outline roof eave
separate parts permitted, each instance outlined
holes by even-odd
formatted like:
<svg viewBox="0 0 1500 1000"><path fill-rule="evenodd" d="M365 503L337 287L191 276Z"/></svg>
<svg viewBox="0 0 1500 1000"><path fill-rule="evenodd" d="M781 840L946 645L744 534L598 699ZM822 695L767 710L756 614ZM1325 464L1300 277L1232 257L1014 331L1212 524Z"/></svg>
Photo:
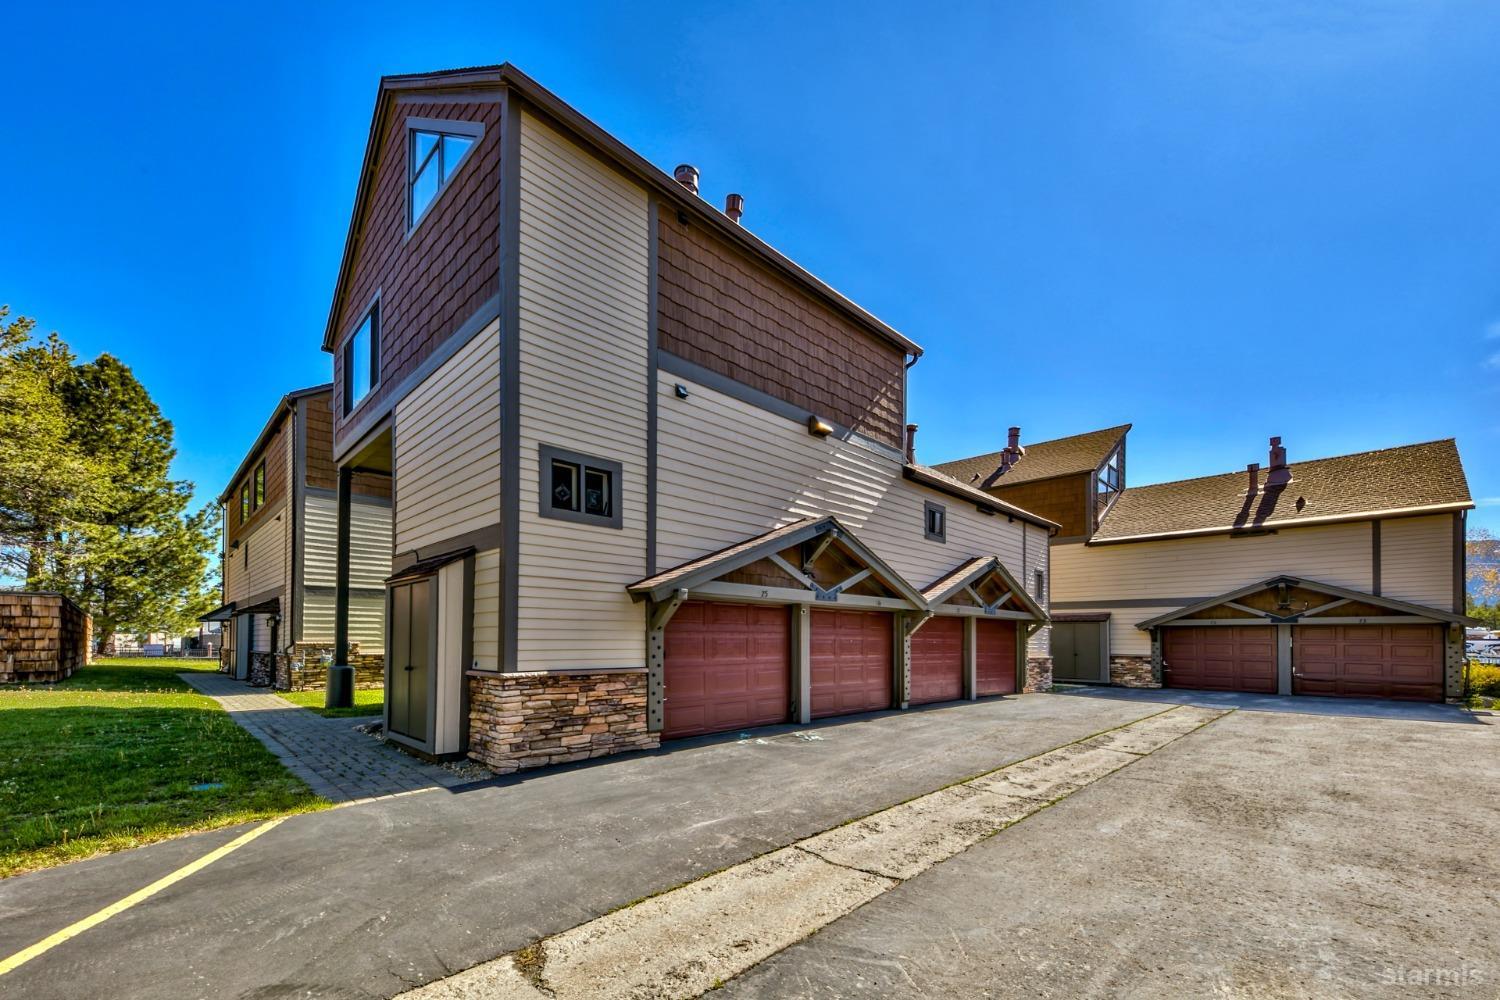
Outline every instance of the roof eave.
<svg viewBox="0 0 1500 1000"><path fill-rule="evenodd" d="M1475 508L1474 502L1470 500L1443 504L1396 508L1317 517L1270 521L1257 524L1223 526L1102 538L1096 535L1085 544L1093 546L1198 537L1246 532L1265 532L1285 528L1325 525L1460 511Z"/></svg>
<svg viewBox="0 0 1500 1000"><path fill-rule="evenodd" d="M293 391L284 394L276 405L267 421L235 471L228 481L226 488L216 499L216 503L221 505L230 499L234 485L249 469L255 456L267 442L279 421L292 407L295 402L332 390L332 382Z"/></svg>
<svg viewBox="0 0 1500 1000"><path fill-rule="evenodd" d="M970 487L933 476L920 467L908 464L903 467L904 477L934 490L1007 516L1019 519L1051 531L1061 529L1059 524Z"/></svg>

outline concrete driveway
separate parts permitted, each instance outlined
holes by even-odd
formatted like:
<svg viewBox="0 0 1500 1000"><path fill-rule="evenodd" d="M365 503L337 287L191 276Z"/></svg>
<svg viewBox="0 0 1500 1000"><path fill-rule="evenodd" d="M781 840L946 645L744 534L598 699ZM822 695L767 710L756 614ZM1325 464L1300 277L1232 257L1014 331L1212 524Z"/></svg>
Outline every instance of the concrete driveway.
<svg viewBox="0 0 1500 1000"><path fill-rule="evenodd" d="M749 737L675 742L668 750L450 790L440 789L296 817L181 882L0 977L0 994L37 999L91 997L385 997L487 960L641 898L945 785L1162 710L1160 705L1031 695L757 731ZM245 831L238 827L0 881L0 960L134 892Z"/></svg>
<svg viewBox="0 0 1500 1000"><path fill-rule="evenodd" d="M1087 788L904 884L729 983L722 995L735 998L844 997L1496 997L1500 991L1500 733L1488 719L1441 707L1382 707L1383 718L1364 717L1343 704L1338 715L1308 715L1306 701L1290 712L1252 703L1238 711ZM1057 700L1141 703L1204 699L1113 694Z"/></svg>

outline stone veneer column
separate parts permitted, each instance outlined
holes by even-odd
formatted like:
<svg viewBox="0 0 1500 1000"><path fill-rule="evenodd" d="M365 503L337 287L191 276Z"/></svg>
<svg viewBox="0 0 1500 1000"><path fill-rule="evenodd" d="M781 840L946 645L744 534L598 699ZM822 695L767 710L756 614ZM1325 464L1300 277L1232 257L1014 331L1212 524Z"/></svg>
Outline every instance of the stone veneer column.
<svg viewBox="0 0 1500 1000"><path fill-rule="evenodd" d="M647 672L643 671L469 674L470 694L469 756L499 774L659 746L660 734L647 731Z"/></svg>
<svg viewBox="0 0 1500 1000"><path fill-rule="evenodd" d="M1034 693L1051 691L1053 684L1052 676L1053 658L1049 656L1032 656L1027 658L1026 681L1023 693Z"/></svg>

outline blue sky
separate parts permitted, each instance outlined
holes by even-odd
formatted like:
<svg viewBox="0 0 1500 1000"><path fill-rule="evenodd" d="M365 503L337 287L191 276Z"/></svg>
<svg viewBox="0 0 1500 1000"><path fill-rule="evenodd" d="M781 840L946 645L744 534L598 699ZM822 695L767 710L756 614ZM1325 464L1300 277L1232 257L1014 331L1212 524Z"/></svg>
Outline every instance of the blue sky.
<svg viewBox="0 0 1500 1000"><path fill-rule="evenodd" d="M742 191L749 227L928 349L912 373L911 418L920 424L919 458L930 463L999 447L1011 422L1036 440L1132 421L1130 481L1141 483L1230 470L1264 458L1266 437L1281 433L1295 460L1456 435L1479 509L1471 523L1500 527L1500 202L1495 186L1500 147L1500 8L1480 3L1113 2L914 5L900 4L260 4L240 12L216 5L24 5L8 12L0 186L8 208L0 252L0 300L62 334L84 356L110 350L131 364L178 427L178 475L194 480L204 501L218 493L282 391L327 379L332 363L319 349L379 75L511 60L666 170L685 159L701 167L706 198Z"/></svg>

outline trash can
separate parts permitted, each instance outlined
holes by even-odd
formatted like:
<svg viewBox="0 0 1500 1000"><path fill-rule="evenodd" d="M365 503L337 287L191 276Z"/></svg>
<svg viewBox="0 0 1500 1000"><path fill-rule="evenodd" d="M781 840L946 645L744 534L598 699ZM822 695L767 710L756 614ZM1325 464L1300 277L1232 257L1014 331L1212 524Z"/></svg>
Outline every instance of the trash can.
<svg viewBox="0 0 1500 1000"><path fill-rule="evenodd" d="M333 665L328 668L325 695L325 708L349 708L353 706L353 696L355 671L351 665Z"/></svg>

